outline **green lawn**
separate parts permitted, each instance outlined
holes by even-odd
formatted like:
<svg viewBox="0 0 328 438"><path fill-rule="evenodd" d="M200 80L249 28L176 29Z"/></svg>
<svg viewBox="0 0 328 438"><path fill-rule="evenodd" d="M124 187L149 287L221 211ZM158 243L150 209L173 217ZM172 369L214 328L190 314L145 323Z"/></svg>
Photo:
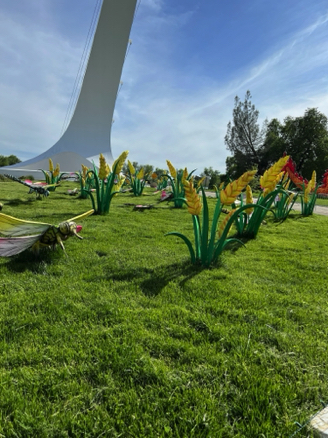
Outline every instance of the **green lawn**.
<svg viewBox="0 0 328 438"><path fill-rule="evenodd" d="M272 223L269 216L255 240L248 241L245 247L225 251L216 266L206 270L191 265L187 246L176 237L164 236L168 231L178 231L193 237L192 219L186 209L173 209L148 191L149 196L134 198L129 192L115 197L108 216L91 216L81 221L83 241L73 238L65 242L68 258L59 247L54 251L43 251L38 258L29 251L11 258L0 258L0 382L0 437L251 437L290 437L298 428L295 421L304 424L321 406L321 400L328 404L327 336L328 296L327 248L328 244L328 217L316 215L305 218L295 213L281 224ZM24 219L56 224L91 209L91 202L66 195L66 189L77 186L66 182L42 202L27 194L28 189L14 182L0 183L0 201L4 204L3 213ZM141 212L133 210L131 203L153 204L155 208ZM303 428L296 437L312 436L308 429ZM209 205L212 210L216 199L209 199Z"/></svg>
<svg viewBox="0 0 328 438"><path fill-rule="evenodd" d="M316 205L325 206L327 206L328 208L328 199L322 198L317 198L316 203Z"/></svg>

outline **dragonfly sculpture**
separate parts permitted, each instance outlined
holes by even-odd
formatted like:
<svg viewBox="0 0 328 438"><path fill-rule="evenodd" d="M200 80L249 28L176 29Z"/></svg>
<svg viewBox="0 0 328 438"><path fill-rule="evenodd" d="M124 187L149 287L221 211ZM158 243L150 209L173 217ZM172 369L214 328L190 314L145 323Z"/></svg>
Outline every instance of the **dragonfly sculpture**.
<svg viewBox="0 0 328 438"><path fill-rule="evenodd" d="M26 186L29 187L29 194L34 193L36 194L36 197L41 198L42 196L46 197L49 196L49 189L57 186L60 184L55 184L49 185L46 183L32 183L34 182L28 180L24 181L21 180L14 176L8 174L4 174L4 176L10 179Z"/></svg>
<svg viewBox="0 0 328 438"><path fill-rule="evenodd" d="M66 221L62 222L57 226L45 223L21 220L11 216L0 213L0 234L6 237L0 237L0 257L8 257L18 254L27 249L31 248L34 252L38 253L41 247L50 247L54 249L58 243L61 247L67 256L64 246L63 241L67 240L70 236L75 236L81 239L83 238L77 234L81 231L82 226L75 223L80 220L94 213L94 209L87 212Z"/></svg>

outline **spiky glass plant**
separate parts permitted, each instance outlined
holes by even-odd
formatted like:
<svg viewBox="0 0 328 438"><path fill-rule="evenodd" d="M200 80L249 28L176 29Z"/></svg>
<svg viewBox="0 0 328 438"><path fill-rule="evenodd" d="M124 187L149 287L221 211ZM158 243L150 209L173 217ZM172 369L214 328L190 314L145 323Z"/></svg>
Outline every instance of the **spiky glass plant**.
<svg viewBox="0 0 328 438"><path fill-rule="evenodd" d="M298 196L298 193L289 190L289 188L291 181L289 177L287 172L286 172L281 183L281 185L285 192L281 192L275 197L273 209L272 209L275 215L275 220L282 221L286 219L291 211Z"/></svg>
<svg viewBox="0 0 328 438"><path fill-rule="evenodd" d="M185 193L184 182L189 181L193 173L196 169L189 173L188 172L186 167L184 170L177 170L172 164L168 159L167 164L169 169L169 173L165 175L171 182L171 189L173 196L170 201L174 201L174 208L182 208L185 201L184 197Z"/></svg>
<svg viewBox="0 0 328 438"><path fill-rule="evenodd" d="M91 199L93 208L95 210L95 214L108 214L111 201L114 195L118 193L125 179L125 177L121 175L122 168L128 154L128 151L124 151L114 162L111 168L106 162L104 156L100 153L99 162L99 171L93 170L89 170L88 173L94 176L96 203L92 191L88 190L87 192Z"/></svg>
<svg viewBox="0 0 328 438"><path fill-rule="evenodd" d="M86 199L89 195L88 191L95 189L95 178L94 174L90 172L92 170L86 166L82 164L81 166L83 171L75 172L79 180L80 184L80 198ZM95 165L93 171L97 174L97 171Z"/></svg>
<svg viewBox="0 0 328 438"><path fill-rule="evenodd" d="M242 236L244 231L246 228L250 217L254 209L253 205L254 203L252 191L250 185L246 185L246 204L244 204L244 198L242 193L236 198L240 203L240 207L247 205L248 207L243 210L239 211L238 215L236 216L234 224L237 230L237 235ZM216 188L216 196L219 197L221 192ZM236 209L236 200L232 205L232 209Z"/></svg>
<svg viewBox="0 0 328 438"><path fill-rule="evenodd" d="M286 191L278 184L281 180L284 174L282 170L289 158L289 156L285 156L280 159L261 176L260 181L262 191L259 196L256 203L250 202L252 199L252 194L250 186L248 189L245 211L236 216L236 224L238 238L239 237L255 238L264 219L268 211L272 211L271 208L277 196L281 193L286 193Z"/></svg>
<svg viewBox="0 0 328 438"><path fill-rule="evenodd" d="M67 174L68 173L62 172L61 174L59 163L57 163L55 168L54 168L52 159L50 157L49 160L49 171L44 170L42 169L38 169L43 172L45 179L46 183L50 185L52 185L52 187L48 187L47 190L52 191L56 190L56 186L60 181L63 176Z"/></svg>
<svg viewBox="0 0 328 438"><path fill-rule="evenodd" d="M136 171L136 170L132 163L128 160L128 177L129 183L131 186L134 196L141 196L143 192L146 181L148 174L144 174L144 169L142 168L138 171Z"/></svg>
<svg viewBox="0 0 328 438"><path fill-rule="evenodd" d="M198 194L201 190L202 185L203 187L203 183L205 180L206 176L203 176L203 177L199 179L200 180L194 182L194 185L196 189L196 190Z"/></svg>
<svg viewBox="0 0 328 438"><path fill-rule="evenodd" d="M167 178L166 171L164 171L163 175L159 177L157 177L157 185L156 190L162 190L166 189L168 182L167 183Z"/></svg>
<svg viewBox="0 0 328 438"><path fill-rule="evenodd" d="M192 264L200 264L205 267L209 267L213 263L215 263L222 252L229 243L236 241L242 244L240 240L228 237L229 231L237 215L248 206L240 207L239 209L231 211L222 222L218 229L218 223L222 209L225 204L231 205L244 188L252 179L256 171L250 171L245 173L237 180L227 185L225 189L221 191L220 196L217 200L213 216L211 227L210 226L208 205L204 189L205 188L201 187L202 197L202 203L196 188L195 188L192 180L184 180L185 200L188 207L188 211L192 216L194 233L195 249L194 249L191 241L184 234L177 232L171 232L166 234L176 236L182 239L186 244L189 250ZM201 211L202 213L202 225L200 218Z"/></svg>
<svg viewBox="0 0 328 438"><path fill-rule="evenodd" d="M316 173L317 172L313 171L311 180L308 182L307 186L303 185L303 193L301 196L301 214L304 216L308 216L313 214L314 209L317 197L317 194L318 186L316 183Z"/></svg>

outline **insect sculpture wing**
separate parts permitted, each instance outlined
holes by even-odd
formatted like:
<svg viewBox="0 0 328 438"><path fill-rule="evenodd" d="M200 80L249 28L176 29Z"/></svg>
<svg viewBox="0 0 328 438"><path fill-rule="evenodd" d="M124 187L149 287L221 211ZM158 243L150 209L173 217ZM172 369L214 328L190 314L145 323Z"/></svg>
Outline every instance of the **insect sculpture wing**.
<svg viewBox="0 0 328 438"><path fill-rule="evenodd" d="M45 232L52 224L38 222L28 221L23 220L1 213L0 214L0 234L13 237L22 236L32 234L41 234Z"/></svg>
<svg viewBox="0 0 328 438"><path fill-rule="evenodd" d="M57 185L56 184L50 185L45 185L42 183L32 183L32 181L28 180L23 181L16 177L12 175L8 174L4 174L7 178L11 179L30 188L29 193L30 194L35 192L37 196L41 197L41 195L46 196L44 197L49 196L49 193L48 188L53 188Z"/></svg>
<svg viewBox="0 0 328 438"><path fill-rule="evenodd" d="M53 225L46 223L27 221L22 220L0 213L0 234L9 237L0 237L0 256L9 256L18 254L32 246L41 239L41 238ZM84 218L94 213L94 209L71 219L67 222L73 222Z"/></svg>
<svg viewBox="0 0 328 438"><path fill-rule="evenodd" d="M24 180L24 183L30 186L41 187L41 186L44 187L48 187L49 185L48 183L44 182L34 182L30 180Z"/></svg>
<svg viewBox="0 0 328 438"><path fill-rule="evenodd" d="M46 223L27 221L22 220L0 213L0 234L11 237L0 237L0 256L6 257L18 254L32 246L36 242L39 240L43 233L47 231L51 225ZM23 237L17 237L19 236L25 236Z"/></svg>
<svg viewBox="0 0 328 438"><path fill-rule="evenodd" d="M42 182L33 182L28 180L24 180L25 184L26 185L30 186L30 188L38 190L42 189L47 190L52 190L61 185L58 183L50 184Z"/></svg>
<svg viewBox="0 0 328 438"><path fill-rule="evenodd" d="M15 255L20 253L24 251L32 246L39 240L41 235L34 236L12 237L0 238L0 257L7 257Z"/></svg>

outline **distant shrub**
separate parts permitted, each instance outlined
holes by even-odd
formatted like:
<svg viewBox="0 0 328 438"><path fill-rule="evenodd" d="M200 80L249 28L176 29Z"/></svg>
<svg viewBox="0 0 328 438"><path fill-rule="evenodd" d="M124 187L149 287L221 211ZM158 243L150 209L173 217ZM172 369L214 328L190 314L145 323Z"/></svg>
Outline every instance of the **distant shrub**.
<svg viewBox="0 0 328 438"><path fill-rule="evenodd" d="M33 175L27 175L25 176L21 176L17 178L24 181L25 180L27 180L34 181L35 179ZM12 181L12 180L8 178L1 174L0 175L0 182L8 182Z"/></svg>
<svg viewBox="0 0 328 438"><path fill-rule="evenodd" d="M33 175L25 175L27 176L22 176L18 177L19 179L25 181L23 180L27 180L34 181L35 179Z"/></svg>

